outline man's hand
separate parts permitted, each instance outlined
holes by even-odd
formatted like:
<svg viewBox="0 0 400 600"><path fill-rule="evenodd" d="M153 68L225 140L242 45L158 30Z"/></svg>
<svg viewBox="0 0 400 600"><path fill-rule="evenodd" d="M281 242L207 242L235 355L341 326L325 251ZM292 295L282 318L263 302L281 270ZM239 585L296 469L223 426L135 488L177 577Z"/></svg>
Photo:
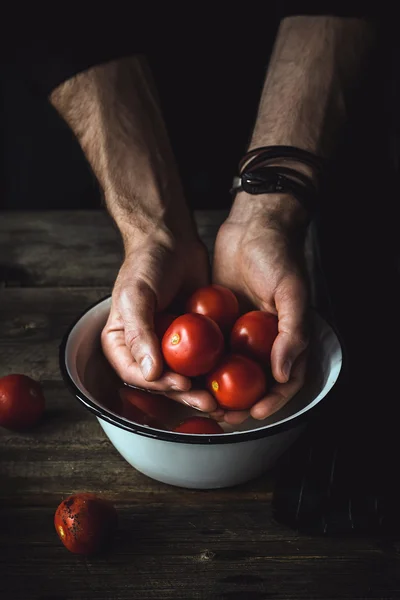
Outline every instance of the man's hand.
<svg viewBox="0 0 400 600"><path fill-rule="evenodd" d="M308 339L307 328L307 289L303 273L305 216L299 203L292 197L283 195L247 196L243 192L237 195L230 215L218 234L214 262L214 280L235 290L245 303L279 315L279 333L272 350L272 370L276 383L265 397L252 408L251 414L254 418L263 419L275 412L291 399L302 386L304 379ZM322 156L329 156L335 147L341 127L345 120L353 86L366 66L375 38L375 26L366 20L325 16L293 16L282 20L278 32L263 89L249 150L259 147L285 145L298 147ZM312 179L318 185L316 175L310 167L301 163L276 160L273 164L293 167ZM238 424L248 414L231 412L225 414L225 421Z"/></svg>
<svg viewBox="0 0 400 600"><path fill-rule="evenodd" d="M187 403L203 411L210 412L217 408L215 401L207 391L192 391L189 378L163 370L160 342L154 332L154 313L165 309L181 293L187 292L207 283L209 272L207 252L199 240L194 222L185 201L182 187L158 101L157 94L147 63L142 56L126 58L96 66L64 83L52 93L51 101L75 133L103 190L107 207L121 234L125 251L125 258L113 290L111 312L102 336L102 343L106 356L122 380L129 384L167 393L173 399Z"/></svg>
<svg viewBox="0 0 400 600"><path fill-rule="evenodd" d="M166 393L169 397L209 413L216 409L216 402L209 393L203 390L191 391L191 379L164 369L160 343L154 331L154 314L167 308L181 293L186 295L198 287L207 284L208 276L208 260L206 250L198 240L186 241L179 241L159 229L151 235L143 235L138 232L132 233L131 240L126 249L126 256L116 281L112 296L112 306L108 320L102 334L102 345L108 360L124 382L132 385Z"/></svg>
<svg viewBox="0 0 400 600"><path fill-rule="evenodd" d="M251 416L257 419L264 419L281 408L298 392L304 382L308 341L307 318L307 287L304 275L304 255L303 246L305 230L305 215L301 206L290 196L272 196L248 197L242 192L236 199L230 215L219 231L215 246L213 280L235 291L245 310L258 309L277 314L279 322L279 333L272 348L271 363L273 376L276 381L266 397L259 401L250 411ZM225 414L225 421L233 424L241 422L248 416L248 412L229 412Z"/></svg>

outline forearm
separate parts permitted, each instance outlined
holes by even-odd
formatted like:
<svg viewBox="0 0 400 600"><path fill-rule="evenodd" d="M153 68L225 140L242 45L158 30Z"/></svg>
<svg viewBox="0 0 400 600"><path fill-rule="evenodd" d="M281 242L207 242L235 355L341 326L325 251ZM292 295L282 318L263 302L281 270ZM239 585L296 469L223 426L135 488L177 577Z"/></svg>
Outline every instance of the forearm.
<svg viewBox="0 0 400 600"><path fill-rule="evenodd" d="M97 66L79 74L61 85L51 95L51 102L67 122L75 134L103 190L108 209L120 230L125 242L141 232L145 234L158 231L184 236L192 232L193 226L189 212L185 204L177 170L161 113L152 79L144 59L139 56L114 61Z"/></svg>
<svg viewBox="0 0 400 600"><path fill-rule="evenodd" d="M352 93L362 77L375 42L375 28L370 22L362 19L314 16L284 18L279 29L261 97L256 121L248 150L259 147L281 145L297 147L328 158L333 152L347 118ZM264 219L269 223L276 220L291 227L305 222L306 213L298 201L290 195L274 194L247 197L246 193L242 192L237 195L231 211L231 219L250 221ZM314 169L301 162L286 160L276 160L272 164L289 166L307 175L318 185L318 175Z"/></svg>
<svg viewBox="0 0 400 600"><path fill-rule="evenodd" d="M348 113L348 100L354 85L361 77L375 38L374 26L364 19L315 16L297 16L284 19L281 23L270 62L260 103L256 122L249 149L260 146L275 145L292 145L323 156L329 156L333 150Z"/></svg>

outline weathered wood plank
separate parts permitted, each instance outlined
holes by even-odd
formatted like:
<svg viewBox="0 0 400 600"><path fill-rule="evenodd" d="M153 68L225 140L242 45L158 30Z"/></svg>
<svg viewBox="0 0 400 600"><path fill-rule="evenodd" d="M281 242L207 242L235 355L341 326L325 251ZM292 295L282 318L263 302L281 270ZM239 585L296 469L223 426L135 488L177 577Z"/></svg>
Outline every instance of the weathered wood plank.
<svg viewBox="0 0 400 600"><path fill-rule="evenodd" d="M3 600L20 599L95 600L126 599L250 599L359 599L398 598L400 590L400 557L396 547L389 544L384 548L377 542L352 539L322 539L292 536L272 521L268 506L257 502L195 504L187 506L173 501L158 503L150 502L116 506L119 513L119 530L112 550L107 556L85 559L69 554L57 539L53 526L53 508L6 509L2 514L2 537L4 553L0 564L3 569L0 585Z"/></svg>
<svg viewBox="0 0 400 600"><path fill-rule="evenodd" d="M38 379L60 379L58 363L58 348L63 336L75 319L92 304L110 293L111 288L53 288L0 288L0 376L14 372L21 372Z"/></svg>
<svg viewBox="0 0 400 600"><path fill-rule="evenodd" d="M13 286L46 286L51 287L74 286L112 286L122 260L122 251L118 231L105 211L74 211L22 212L2 211L0 215L0 285ZM197 211L196 218L199 234L211 253L219 226L226 216L227 211Z"/></svg>

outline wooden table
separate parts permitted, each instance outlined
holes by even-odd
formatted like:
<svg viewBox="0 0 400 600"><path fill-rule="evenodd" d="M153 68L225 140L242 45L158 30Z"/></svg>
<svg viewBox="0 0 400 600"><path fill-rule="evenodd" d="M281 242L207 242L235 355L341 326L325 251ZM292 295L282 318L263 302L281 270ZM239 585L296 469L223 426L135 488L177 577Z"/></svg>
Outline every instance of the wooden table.
<svg viewBox="0 0 400 600"><path fill-rule="evenodd" d="M121 257L118 235L107 216L101 212L3 213L0 218L0 376L12 372L24 373L42 381L48 404L47 418L34 432L22 435L0 430L0 600L54 600L193 599L260 600L266 598L319 599L400 598L400 548L374 539L305 537L274 522L271 512L272 475L237 488L218 491L195 491L176 488L155 482L137 472L125 462L108 441L94 417L73 398L62 383L58 367L58 345L70 322L89 305L110 291ZM70 554L59 542L53 526L53 516L58 503L68 495L78 491L91 491L108 496L116 505L119 515L119 530L113 551L108 557L86 559ZM197 213L200 232L211 252L217 228L224 216L222 212Z"/></svg>

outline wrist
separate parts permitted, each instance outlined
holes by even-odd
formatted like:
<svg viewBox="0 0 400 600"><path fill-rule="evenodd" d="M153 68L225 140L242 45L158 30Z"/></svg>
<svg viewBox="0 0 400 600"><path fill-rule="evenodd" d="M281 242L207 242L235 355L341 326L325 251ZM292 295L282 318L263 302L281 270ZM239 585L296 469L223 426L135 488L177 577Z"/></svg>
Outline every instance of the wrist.
<svg viewBox="0 0 400 600"><path fill-rule="evenodd" d="M150 198L148 195L145 202L136 197L122 198L108 195L107 203L111 214L121 235L126 254L136 248L151 241L157 244L169 246L173 245L177 242L185 243L197 239L197 232L193 218L185 202L176 198L174 203L168 203L157 197Z"/></svg>
<svg viewBox="0 0 400 600"><path fill-rule="evenodd" d="M268 227L281 228L285 230L302 230L308 225L308 216L307 212L297 199L293 196L289 194L269 194L251 195L244 192L240 192L236 196L228 218L230 222L240 223L244 225L255 220L263 226Z"/></svg>

